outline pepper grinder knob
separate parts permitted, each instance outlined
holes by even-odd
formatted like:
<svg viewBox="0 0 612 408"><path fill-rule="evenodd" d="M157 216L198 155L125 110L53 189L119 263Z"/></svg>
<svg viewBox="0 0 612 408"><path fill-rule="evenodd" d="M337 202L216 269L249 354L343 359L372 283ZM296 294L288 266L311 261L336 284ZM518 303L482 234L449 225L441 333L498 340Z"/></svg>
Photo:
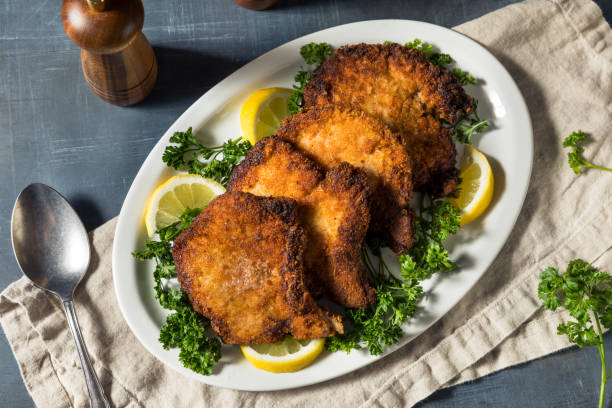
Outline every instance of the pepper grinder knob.
<svg viewBox="0 0 612 408"><path fill-rule="evenodd" d="M81 59L84 76L88 85L100 98L112 104L123 106L133 105L144 99L152 90L157 78L157 62L152 47L141 31L144 23L144 10L141 0L64 0L62 8L62 19L64 28L69 38L81 48Z"/></svg>

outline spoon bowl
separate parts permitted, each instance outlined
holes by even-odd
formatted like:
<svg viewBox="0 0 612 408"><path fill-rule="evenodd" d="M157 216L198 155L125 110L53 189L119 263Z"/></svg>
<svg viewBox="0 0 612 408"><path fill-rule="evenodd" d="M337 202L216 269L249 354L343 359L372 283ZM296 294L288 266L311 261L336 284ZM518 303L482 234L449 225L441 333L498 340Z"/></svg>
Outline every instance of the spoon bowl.
<svg viewBox="0 0 612 408"><path fill-rule="evenodd" d="M64 300L71 299L74 290L88 268L91 250L87 233L80 219L67 201L55 190L43 184L36 183L28 186L18 196L13 211L11 232L14 252L22 272L36 285L54 293Z"/></svg>
<svg viewBox="0 0 612 408"><path fill-rule="evenodd" d="M11 222L11 234L14 253L21 270L35 285L58 296L62 301L71 332L74 338L81 363L92 407L97 408L110 407L92 365L82 337L72 299L73 293L89 266L91 250L87 233L80 219L67 200L51 187L38 183L27 186L18 196L13 211Z"/></svg>

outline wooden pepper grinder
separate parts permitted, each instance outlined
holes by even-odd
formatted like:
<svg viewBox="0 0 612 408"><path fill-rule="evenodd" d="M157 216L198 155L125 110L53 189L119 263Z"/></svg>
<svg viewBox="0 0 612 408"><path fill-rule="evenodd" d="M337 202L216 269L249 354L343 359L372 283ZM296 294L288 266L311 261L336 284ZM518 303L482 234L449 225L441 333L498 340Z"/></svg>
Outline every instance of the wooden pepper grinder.
<svg viewBox="0 0 612 408"><path fill-rule="evenodd" d="M141 31L144 20L144 10L141 0L64 0L62 8L63 26L69 38L81 48L81 59L84 76L91 89L105 101L115 105L126 106L138 103L150 93L157 79L157 62L152 47Z"/></svg>

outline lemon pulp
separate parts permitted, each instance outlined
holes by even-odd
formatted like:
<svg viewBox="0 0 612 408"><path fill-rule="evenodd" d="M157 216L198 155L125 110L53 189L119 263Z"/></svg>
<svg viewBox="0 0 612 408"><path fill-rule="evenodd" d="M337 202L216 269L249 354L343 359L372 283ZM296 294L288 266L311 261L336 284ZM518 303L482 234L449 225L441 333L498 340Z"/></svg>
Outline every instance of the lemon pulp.
<svg viewBox="0 0 612 408"><path fill-rule="evenodd" d="M174 176L156 188L150 198L145 217L145 223L149 236L152 236L156 230L166 227L180 221L180 216L184 213L187 208L203 208L215 197L225 192L225 188L214 180L208 179L198 175L185 174Z"/></svg>
<svg viewBox="0 0 612 408"><path fill-rule="evenodd" d="M486 209L489 205L493 196L494 186L494 180L492 171L489 162L483 154L471 146L466 146L465 152L462 160L460 174L461 182L459 186L459 196L450 199L451 203L461 209L461 225L465 225L479 217Z"/></svg>
<svg viewBox="0 0 612 408"><path fill-rule="evenodd" d="M252 145L265 137L269 136L274 134L278 128L281 121L290 115L288 104L288 100L293 92L291 89L283 88L267 88L258 90L251 94L242 107L240 115L240 123L243 137L250 141Z"/></svg>
<svg viewBox="0 0 612 408"><path fill-rule="evenodd" d="M323 350L325 342L323 338L308 340L297 340L288 335L282 341L272 344L264 344L242 345L241 349L247 360L257 368L270 372L281 373L294 372L300 370L309 365L318 357Z"/></svg>

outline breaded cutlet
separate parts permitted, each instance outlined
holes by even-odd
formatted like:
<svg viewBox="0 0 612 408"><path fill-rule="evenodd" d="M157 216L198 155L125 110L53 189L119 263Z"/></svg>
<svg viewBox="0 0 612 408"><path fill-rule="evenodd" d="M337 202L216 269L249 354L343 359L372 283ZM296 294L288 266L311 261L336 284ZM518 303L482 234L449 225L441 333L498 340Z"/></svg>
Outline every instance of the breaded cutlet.
<svg viewBox="0 0 612 408"><path fill-rule="evenodd" d="M297 203L292 199L259 197L251 194L239 192L229 192L217 197L201 212L188 229L182 232L174 241L173 253L179 282L187 295L195 311L210 319L213 330L228 344L249 344L272 343L279 341L288 333L297 339L311 339L329 336L343 331L340 317L319 308L304 285L303 254L305 247L305 235L298 222Z"/></svg>

